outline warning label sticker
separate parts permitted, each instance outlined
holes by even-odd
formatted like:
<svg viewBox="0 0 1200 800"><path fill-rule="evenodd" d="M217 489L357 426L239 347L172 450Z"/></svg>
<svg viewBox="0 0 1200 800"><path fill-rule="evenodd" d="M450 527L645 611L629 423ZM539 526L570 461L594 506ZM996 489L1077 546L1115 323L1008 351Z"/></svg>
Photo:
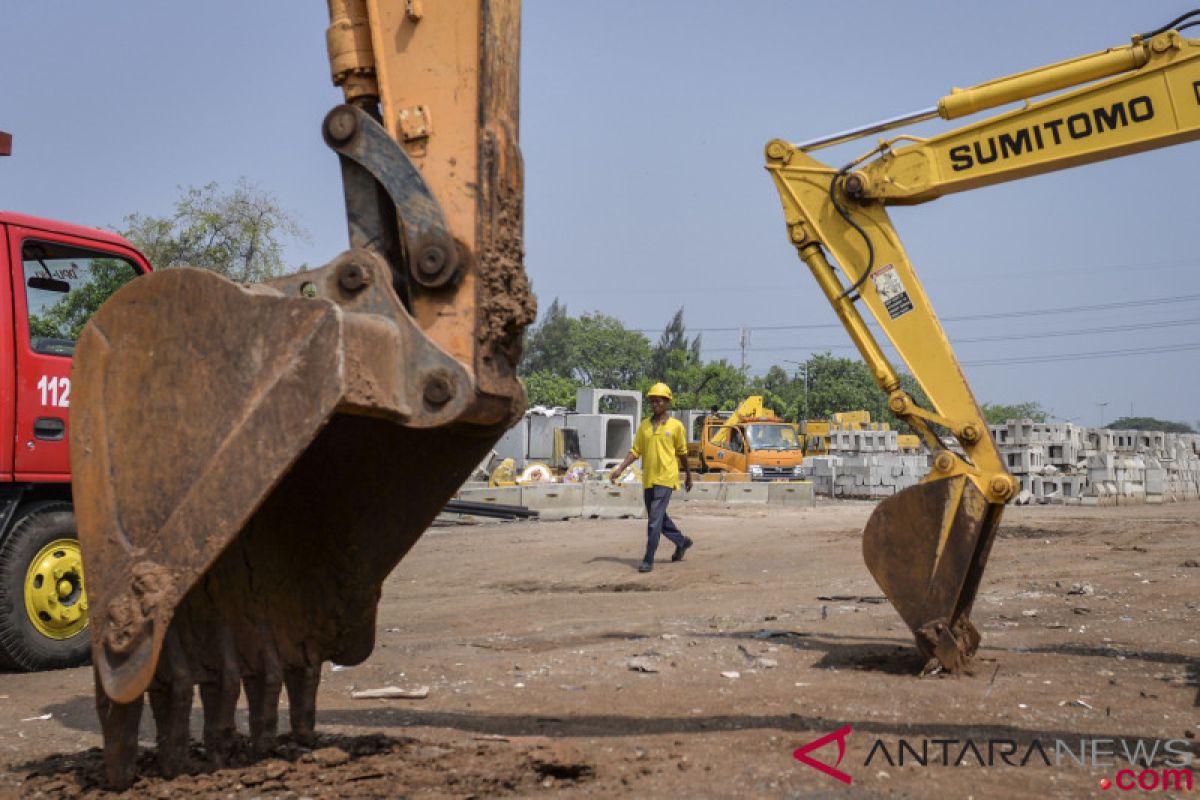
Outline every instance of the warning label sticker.
<svg viewBox="0 0 1200 800"><path fill-rule="evenodd" d="M913 310L913 305L899 275L891 263L871 273L871 278L878 294L888 312L890 318L894 320L903 315Z"/></svg>

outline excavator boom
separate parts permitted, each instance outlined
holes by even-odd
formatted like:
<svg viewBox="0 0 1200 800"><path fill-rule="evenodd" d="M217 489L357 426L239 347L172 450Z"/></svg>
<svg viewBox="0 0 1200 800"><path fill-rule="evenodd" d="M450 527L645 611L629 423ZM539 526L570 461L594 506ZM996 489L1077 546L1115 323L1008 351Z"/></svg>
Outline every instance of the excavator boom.
<svg viewBox="0 0 1200 800"><path fill-rule="evenodd" d="M1163 29L1134 37L1130 45L1084 56L951 93L931 109L798 145L775 139L766 146L767 169L779 193L790 238L889 400L889 409L918 432L934 456L926 481L881 502L866 526L863 547L868 568L913 633L931 668L959 669L969 661L980 641L969 615L1005 504L1018 487L1007 471L941 325L888 217L886 206L926 202L942 195L1200 138L1200 41L1185 38L1176 30ZM937 115L949 119L1083 84L1088 84L931 138L895 137L839 169L822 163L810 151ZM931 408L920 407L900 386L899 377L861 313L864 305L931 400ZM961 447L961 454L945 447L942 434L951 435ZM1197 10L1172 24L1200 16Z"/></svg>
<svg viewBox="0 0 1200 800"><path fill-rule="evenodd" d="M240 744L233 713L243 687L250 706L250 749L269 749L276 733L280 692L287 691L293 737L312 735L321 663L359 664L373 649L376 607L382 582L508 425L524 411L524 392L515 374L523 328L535 315L522 264L522 166L517 144L518 1L450 0L437 3L330 0L329 54L332 76L347 100L328 114L320 132L341 163L351 248L322 267L254 286L237 285L207 271L167 269L132 282L104 305L84 330L76 351L71 426L73 488L91 606L92 650L109 783L120 788L134 781L139 719L147 694L156 723L159 763L168 775L186 766L193 687L201 691L207 757L220 765Z"/></svg>

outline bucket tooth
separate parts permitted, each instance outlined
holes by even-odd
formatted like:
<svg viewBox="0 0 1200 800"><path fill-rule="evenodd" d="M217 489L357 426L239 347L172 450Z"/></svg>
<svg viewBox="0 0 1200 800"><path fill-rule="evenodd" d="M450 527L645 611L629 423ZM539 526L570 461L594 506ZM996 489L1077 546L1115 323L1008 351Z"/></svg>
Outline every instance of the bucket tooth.
<svg viewBox="0 0 1200 800"><path fill-rule="evenodd" d="M317 693L320 679L320 669L319 665L304 665L293 667L283 672L289 703L289 719L293 737L301 743L310 743L314 737Z"/></svg>
<svg viewBox="0 0 1200 800"><path fill-rule="evenodd" d="M144 702L143 695L139 694L129 703L114 702L104 690L98 671L95 676L96 680L96 705L104 742L103 758L107 783L111 788L121 790L129 787L137 778L136 765L138 750L138 734Z"/></svg>
<svg viewBox="0 0 1200 800"><path fill-rule="evenodd" d="M171 777L185 770L187 766L190 740L190 719L195 691L192 672L187 662L187 656L176 630L170 629L167 634L155 678L148 691L152 713L155 720L159 767L164 776Z"/></svg>
<svg viewBox="0 0 1200 800"><path fill-rule="evenodd" d="M236 654L231 629L222 625L217 631L215 654L218 660L214 668L209 669L200 684L200 694L203 711L203 740L209 760L220 767L225 765L236 743L236 733L235 713L241 687Z"/></svg>
<svg viewBox="0 0 1200 800"><path fill-rule="evenodd" d="M244 683L249 709L249 721L251 746L255 754L265 754L273 748L278 731L278 705L283 683L283 672L279 655L268 627L263 624L258 627L259 634L256 669L245 676Z"/></svg>

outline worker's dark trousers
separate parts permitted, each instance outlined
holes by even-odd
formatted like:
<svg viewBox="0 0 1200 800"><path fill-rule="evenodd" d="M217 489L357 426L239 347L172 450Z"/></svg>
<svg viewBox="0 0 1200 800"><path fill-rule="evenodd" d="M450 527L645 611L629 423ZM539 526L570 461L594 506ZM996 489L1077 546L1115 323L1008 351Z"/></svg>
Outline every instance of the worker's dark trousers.
<svg viewBox="0 0 1200 800"><path fill-rule="evenodd" d="M682 546L685 540L684 535L667 514L667 508L673 491L670 487L655 485L644 490L644 501L647 512L647 544L644 561L652 563L659 543L660 535L664 535L677 546Z"/></svg>

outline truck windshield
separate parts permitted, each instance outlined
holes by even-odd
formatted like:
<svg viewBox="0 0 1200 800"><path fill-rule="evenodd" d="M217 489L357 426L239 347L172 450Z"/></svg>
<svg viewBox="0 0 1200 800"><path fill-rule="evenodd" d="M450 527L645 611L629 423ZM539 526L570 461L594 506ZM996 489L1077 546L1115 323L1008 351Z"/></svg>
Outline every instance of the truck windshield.
<svg viewBox="0 0 1200 800"><path fill-rule="evenodd" d="M113 254L46 241L26 240L22 245L22 251L31 349L40 354L71 356L77 339L88 319L111 294L139 273L132 262Z"/></svg>
<svg viewBox="0 0 1200 800"><path fill-rule="evenodd" d="M784 450L801 449L801 444L794 428L790 425L780 423L778 424L750 424L745 426L747 440L751 449L758 450Z"/></svg>

